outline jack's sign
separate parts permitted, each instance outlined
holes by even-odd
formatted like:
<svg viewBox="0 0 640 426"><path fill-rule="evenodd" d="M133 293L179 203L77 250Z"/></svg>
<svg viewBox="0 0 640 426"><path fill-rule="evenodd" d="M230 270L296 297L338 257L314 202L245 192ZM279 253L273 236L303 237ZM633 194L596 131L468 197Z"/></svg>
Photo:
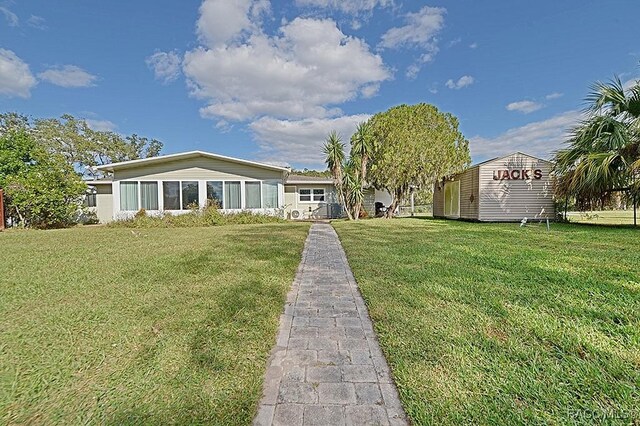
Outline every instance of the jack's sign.
<svg viewBox="0 0 640 426"><path fill-rule="evenodd" d="M540 180L543 174L541 169L515 169L511 170L497 170L493 172L493 180L529 180L533 179L536 180Z"/></svg>

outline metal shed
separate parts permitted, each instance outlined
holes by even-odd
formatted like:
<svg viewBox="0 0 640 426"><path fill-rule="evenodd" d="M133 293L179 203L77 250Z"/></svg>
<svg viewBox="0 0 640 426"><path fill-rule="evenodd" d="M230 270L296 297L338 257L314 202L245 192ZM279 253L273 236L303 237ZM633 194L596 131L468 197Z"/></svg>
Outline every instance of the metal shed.
<svg viewBox="0 0 640 426"><path fill-rule="evenodd" d="M551 176L552 162L520 152L492 159L475 165L461 173L435 182L433 198L433 217L482 221L507 222L521 221L525 217L529 220L555 218L555 209Z"/></svg>

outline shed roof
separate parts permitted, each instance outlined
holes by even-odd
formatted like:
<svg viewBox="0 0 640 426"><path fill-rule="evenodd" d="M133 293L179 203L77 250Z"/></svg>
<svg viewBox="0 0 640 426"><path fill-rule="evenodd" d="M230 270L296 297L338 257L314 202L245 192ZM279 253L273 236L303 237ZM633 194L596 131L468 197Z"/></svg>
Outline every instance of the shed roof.
<svg viewBox="0 0 640 426"><path fill-rule="evenodd" d="M202 157L231 162L275 171L289 172L288 168L262 163L225 156L202 151L190 151L188 152L179 153L147 158L108 164L96 167L97 169L112 172L116 170L142 166L150 164L154 164L192 158L198 157Z"/></svg>
<svg viewBox="0 0 640 426"><path fill-rule="evenodd" d="M468 170L485 164L488 163L499 160L516 155L521 155L532 158L536 159L543 162L552 163L551 161L535 156L520 151L516 151L516 152L501 156L492 158L481 162L471 166Z"/></svg>

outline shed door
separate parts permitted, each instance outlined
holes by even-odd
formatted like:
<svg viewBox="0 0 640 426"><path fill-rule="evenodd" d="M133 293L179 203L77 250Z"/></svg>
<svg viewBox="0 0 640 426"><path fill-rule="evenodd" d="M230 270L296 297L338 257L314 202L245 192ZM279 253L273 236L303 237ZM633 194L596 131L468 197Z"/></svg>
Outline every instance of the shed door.
<svg viewBox="0 0 640 426"><path fill-rule="evenodd" d="M460 217L460 181L456 181L452 182L446 182L444 189L444 213L445 217L458 218Z"/></svg>

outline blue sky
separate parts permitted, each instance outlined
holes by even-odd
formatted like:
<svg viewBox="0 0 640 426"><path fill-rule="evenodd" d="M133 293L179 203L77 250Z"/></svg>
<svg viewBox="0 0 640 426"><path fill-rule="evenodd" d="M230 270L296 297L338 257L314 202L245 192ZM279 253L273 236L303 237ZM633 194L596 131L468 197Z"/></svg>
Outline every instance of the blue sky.
<svg viewBox="0 0 640 426"><path fill-rule="evenodd" d="M288 164L297 167L322 168L321 148L325 135L334 128L348 138L357 122L397 104L428 102L459 117L463 133L469 139L474 162L518 150L546 157L562 143L566 131L578 120L590 83L619 75L624 82L640 77L640 41L637 28L640 2L632 0L585 1L581 0L521 2L505 1L480 2L475 0L433 2L382 0L253 0L25 1L0 0L0 111L16 111L37 118L70 114L87 119L93 127L153 137L164 142L163 154L197 149L248 159Z"/></svg>

